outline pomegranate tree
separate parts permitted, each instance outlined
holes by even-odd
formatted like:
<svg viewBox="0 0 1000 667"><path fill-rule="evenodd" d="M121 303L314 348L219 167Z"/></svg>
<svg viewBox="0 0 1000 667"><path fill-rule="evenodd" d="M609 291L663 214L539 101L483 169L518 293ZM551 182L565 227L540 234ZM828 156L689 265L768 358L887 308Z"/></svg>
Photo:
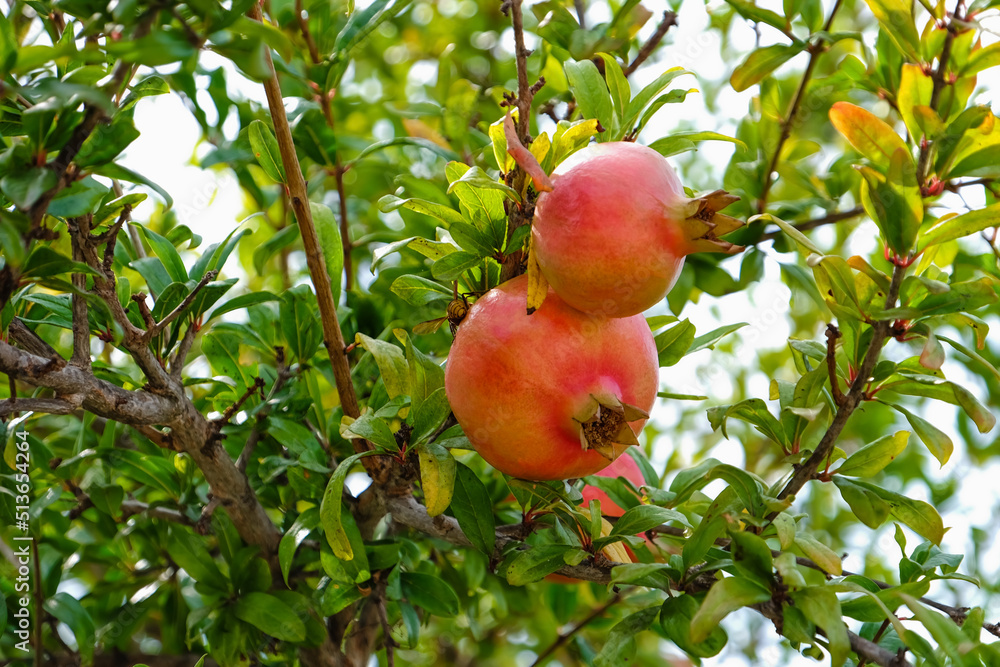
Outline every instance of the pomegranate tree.
<svg viewBox="0 0 1000 667"><path fill-rule="evenodd" d="M592 316L572 308L551 291L534 315L526 315L527 276L520 276L504 283L477 300L458 329L446 367L445 386L454 414L474 447L494 468L516 477L539 481L579 477L595 473L617 458L630 445L634 445L656 397L658 378L657 354L651 330L641 316L614 319Z"/></svg>
<svg viewBox="0 0 1000 667"><path fill-rule="evenodd" d="M743 248L719 238L742 225L740 220L717 212L739 198L720 190L698 198L687 198L678 177L664 157L653 149L629 142L594 143L564 160L549 177L518 141L511 122L507 133L508 151L532 178L539 195L532 225L532 247L542 273L558 295L573 308L610 317L626 317L644 311L663 299L677 280L686 255L696 252L739 253Z"/></svg>

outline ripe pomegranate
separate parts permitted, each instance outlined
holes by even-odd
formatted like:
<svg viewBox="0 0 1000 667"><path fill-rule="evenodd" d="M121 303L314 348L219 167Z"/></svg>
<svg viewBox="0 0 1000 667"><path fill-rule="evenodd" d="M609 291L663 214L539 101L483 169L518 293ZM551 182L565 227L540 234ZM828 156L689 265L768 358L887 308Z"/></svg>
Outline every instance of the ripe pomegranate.
<svg viewBox="0 0 1000 667"><path fill-rule="evenodd" d="M615 479L622 476L639 488L646 483L644 477L636 461L629 454L624 454L595 475ZM581 504L586 509L591 501L596 499L600 501L602 514L608 516L619 517L623 515L625 510L616 503L602 490L594 486L587 485L582 490L583 500Z"/></svg>
<svg viewBox="0 0 1000 667"><path fill-rule="evenodd" d="M696 252L738 253L744 248L717 238L741 227L742 221L716 212L739 199L721 189L699 198L687 198L679 179L664 157L652 149L628 141L593 144L572 155L558 166L549 178L531 154L518 141L511 122L507 133L508 151L530 176L539 192L532 227L532 246L542 273L557 294L573 308L610 317L626 317L640 313L663 299L677 280L686 255Z"/></svg>
<svg viewBox="0 0 1000 667"><path fill-rule="evenodd" d="M445 387L454 414L477 451L495 468L512 476L537 481L574 478L596 473L618 457L628 445L637 444L636 435L644 424L655 399L658 382L658 360L652 335L643 317L609 319L587 315L568 306L550 290L542 306L531 316L526 315L527 276L519 276L490 291L475 303L459 327L446 366Z"/></svg>

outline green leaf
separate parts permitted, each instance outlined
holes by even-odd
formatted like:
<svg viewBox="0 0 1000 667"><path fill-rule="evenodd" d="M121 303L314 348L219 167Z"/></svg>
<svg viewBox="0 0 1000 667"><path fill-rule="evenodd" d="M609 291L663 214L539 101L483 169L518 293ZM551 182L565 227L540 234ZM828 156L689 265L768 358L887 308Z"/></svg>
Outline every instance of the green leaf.
<svg viewBox="0 0 1000 667"><path fill-rule="evenodd" d="M488 556L492 556L495 548L495 522L491 499L484 484L469 467L456 461L456 474L451 505L452 511L466 536L473 545Z"/></svg>
<svg viewBox="0 0 1000 667"><path fill-rule="evenodd" d="M507 197L515 201L520 202L521 198L519 194L510 187L500 181L492 178L481 168L477 166L473 166L464 172L461 177L451 182L447 191L449 194L464 185L475 190L495 190L500 192ZM462 190L460 188L457 193L461 197Z"/></svg>
<svg viewBox="0 0 1000 667"><path fill-rule="evenodd" d="M79 217L95 211L100 203L109 192L109 188L96 181L93 177L87 176L61 191L53 200L49 206L47 211L49 215L61 217Z"/></svg>
<svg viewBox="0 0 1000 667"><path fill-rule="evenodd" d="M659 367L668 367L677 363L689 350L695 338L695 326L687 318L654 338L658 354Z"/></svg>
<svg viewBox="0 0 1000 667"><path fill-rule="evenodd" d="M377 445L382 449L390 451L399 451L399 446L388 424L370 408L366 408L365 412L356 420L344 415L340 432L345 439L363 438Z"/></svg>
<svg viewBox="0 0 1000 667"><path fill-rule="evenodd" d="M506 579L511 586L521 586L544 579L548 575L558 570L565 564L564 555L575 547L567 545L543 545L530 548L518 554L509 564L506 571Z"/></svg>
<svg viewBox="0 0 1000 667"><path fill-rule="evenodd" d="M99 125L85 140L75 160L80 167L90 167L112 161L141 134L136 127L130 113L119 112L114 118L110 125L104 126Z"/></svg>
<svg viewBox="0 0 1000 667"><path fill-rule="evenodd" d="M58 185L58 178L53 170L41 167L33 167L28 169L14 171L4 176L0 181L0 190L20 209L28 209L46 192Z"/></svg>
<svg viewBox="0 0 1000 667"><path fill-rule="evenodd" d="M832 480L840 491L843 498L848 504L855 515L860 521L870 528L875 529L881 526L888 517L890 512L890 506L877 495L859 486L849 479L839 476L834 476Z"/></svg>
<svg viewBox="0 0 1000 667"><path fill-rule="evenodd" d="M754 425L757 430L777 443L783 446L787 445L787 438L781 423L770 413L765 402L760 399L748 399L733 405L710 408L707 412L709 421L713 430L721 429L724 437L729 438L726 428L726 421L730 418L736 418Z"/></svg>
<svg viewBox="0 0 1000 667"><path fill-rule="evenodd" d="M906 431L899 431L892 435L884 436L864 446L851 455L835 472L841 475L856 477L873 477L883 469L905 449L910 433Z"/></svg>
<svg viewBox="0 0 1000 667"><path fill-rule="evenodd" d="M564 68L570 89L584 118L596 118L606 131L612 129L615 119L612 98L604 79L593 62L589 60L584 60L577 62L564 62Z"/></svg>
<svg viewBox="0 0 1000 667"><path fill-rule="evenodd" d="M740 577L727 577L714 583L691 621L691 640L697 643L705 641L723 618L732 612L743 607L770 601L771 593L767 588L752 580Z"/></svg>
<svg viewBox="0 0 1000 667"><path fill-rule="evenodd" d="M241 295L228 300L216 308L204 319L203 323L207 323L226 313L247 308L250 306L262 303L279 301L279 297L267 291L261 291L259 292L253 292Z"/></svg>
<svg viewBox="0 0 1000 667"><path fill-rule="evenodd" d="M943 467L949 459L954 449L953 442L949 436L928 421L914 414L899 405L891 404L895 409L905 415L911 427L918 437Z"/></svg>
<svg viewBox="0 0 1000 667"><path fill-rule="evenodd" d="M656 79L641 90L628 105L627 110L619 125L626 133L632 129L640 115L651 102L665 90L676 77L685 74L692 73L680 67L674 67L667 70Z"/></svg>
<svg viewBox="0 0 1000 667"><path fill-rule="evenodd" d="M794 544L800 548L806 556L816 563L821 566L826 573L838 576L842 575L842 565L840 557L824 544L805 534L796 534Z"/></svg>
<svg viewBox="0 0 1000 667"><path fill-rule="evenodd" d="M421 486L424 496L424 502L429 516L436 516L444 512L451 503L457 474L457 462L448 450L440 445L431 443L418 448Z"/></svg>
<svg viewBox="0 0 1000 667"><path fill-rule="evenodd" d="M971 661L964 657L970 647L970 643L954 621L941 613L929 609L913 597L903 594L902 599L914 614L914 618L924 626L936 642L938 647L948 656L954 665L974 665L979 660ZM907 635L904 640L908 639L912 631L907 630Z"/></svg>
<svg viewBox="0 0 1000 667"><path fill-rule="evenodd" d="M889 37L899 50L913 62L921 62L919 45L920 41L915 25L911 4L900 0L865 0L880 24L883 34Z"/></svg>
<svg viewBox="0 0 1000 667"><path fill-rule="evenodd" d="M480 256L463 251L458 251L446 255L435 262L432 266L431 273L436 280L449 281L457 280L468 270L482 265L482 260Z"/></svg>
<svg viewBox="0 0 1000 667"><path fill-rule="evenodd" d="M287 290L282 294L279 309L279 314L281 330L291 353L302 362L308 362L316 352L321 341L320 325L316 313L317 309L315 296L308 285L302 284Z"/></svg>
<svg viewBox="0 0 1000 667"><path fill-rule="evenodd" d="M861 193L862 202L866 212L878 226L888 247L898 255L907 256L912 251L923 216L923 205L916 179L914 163L905 150L893 154L886 177L868 166L857 167L863 178Z"/></svg>
<svg viewBox="0 0 1000 667"><path fill-rule="evenodd" d="M460 604L457 596L449 584L439 577L427 574L410 572L401 572L400 579L403 597L413 605L421 608L434 615L445 617L456 616L460 610Z"/></svg>
<svg viewBox="0 0 1000 667"><path fill-rule="evenodd" d="M833 125L851 144L861 154L883 169L887 169L896 151L903 151L904 156L910 156L906 145L890 126L870 112L858 106L845 102L837 102L832 107L829 113Z"/></svg>
<svg viewBox="0 0 1000 667"><path fill-rule="evenodd" d="M959 239L984 230L1000 226L1000 203L995 203L980 209L976 209L961 215L943 218L936 224L928 229L920 235L920 247L924 249L953 240Z"/></svg>
<svg viewBox="0 0 1000 667"><path fill-rule="evenodd" d="M201 538L197 537L187 529L180 527L171 527L169 538L166 544L166 549L172 560L189 574L196 581L212 585L218 588L221 582L226 581Z"/></svg>
<svg viewBox="0 0 1000 667"><path fill-rule="evenodd" d="M706 658L715 656L724 648L728 638L721 625L716 625L711 631L707 637L697 642L692 640L691 633L691 622L699 609L699 603L692 595L682 594L667 598L662 605L659 617L661 626L667 638L688 654L697 658Z"/></svg>
<svg viewBox="0 0 1000 667"><path fill-rule="evenodd" d="M323 497L320 510L321 522L328 541L335 556L343 560L352 560L355 556L351 542L343 525L342 508L342 500L344 484L347 476L351 469L361 458L379 453L375 451L367 451L350 456L341 462L328 482Z"/></svg>
<svg viewBox="0 0 1000 667"><path fill-rule="evenodd" d="M162 77L154 75L147 77L133 85L119 107L119 113L126 111L134 107L137 102L144 97L170 93L169 87Z"/></svg>
<svg viewBox="0 0 1000 667"><path fill-rule="evenodd" d="M730 530L731 550L737 569L744 574L755 579L765 585L769 585L773 579L773 557L769 546L761 537L742 530Z"/></svg>
<svg viewBox="0 0 1000 667"><path fill-rule="evenodd" d="M278 554L279 558L279 565L286 585L288 585L288 576L295 553L303 541L308 537L309 533L319 525L320 519L320 511L315 507L311 507L300 514L290 528L284 534L279 544Z"/></svg>
<svg viewBox="0 0 1000 667"><path fill-rule="evenodd" d="M619 667L630 662L635 653L635 635L648 629L657 618L660 611L660 605L649 607L626 617L612 628L604 645L594 659L594 667Z"/></svg>
<svg viewBox="0 0 1000 667"><path fill-rule="evenodd" d="M92 170L94 174L129 182L144 185L152 189L162 197L168 209L173 206L173 199L165 189L138 173L114 163L109 163L98 166Z"/></svg>
<svg viewBox="0 0 1000 667"><path fill-rule="evenodd" d="M742 16L748 20L769 25L783 32L789 32L788 20L775 12L758 6L756 3L749 0L725 0L731 6Z"/></svg>
<svg viewBox="0 0 1000 667"><path fill-rule="evenodd" d="M145 226L132 222L132 226L140 231L142 235L150 245L154 254L159 258L172 281L184 283L189 279L188 273L176 248L169 240Z"/></svg>
<svg viewBox="0 0 1000 667"><path fill-rule="evenodd" d="M390 399L409 393L408 381L409 370L404 351L391 343L371 338L359 332L356 336L356 343L372 354L377 364Z"/></svg>
<svg viewBox="0 0 1000 667"><path fill-rule="evenodd" d="M297 642L305 641L306 631L305 625L293 609L276 596L261 592L251 592L240 596L235 605L234 612L236 617L252 625L266 634L282 641Z"/></svg>
<svg viewBox="0 0 1000 667"><path fill-rule="evenodd" d="M831 667L842 667L850 653L850 643L846 626L843 621L840 604L835 592L828 587L816 586L797 591L791 594L796 607L804 614L806 618L824 630L828 640L828 650L830 654Z"/></svg>
<svg viewBox="0 0 1000 667"><path fill-rule="evenodd" d="M970 76L984 70L1000 65L1000 43L995 42L985 47L974 49L961 72L962 77Z"/></svg>
<svg viewBox="0 0 1000 667"><path fill-rule="evenodd" d="M381 212L390 212L402 207L437 219L448 224L465 222L463 216L452 208L441 204L416 198L402 199L394 195L385 195L376 203Z"/></svg>
<svg viewBox="0 0 1000 667"><path fill-rule="evenodd" d="M267 262L276 254L283 249L296 242L300 237L300 232L297 225L289 225L274 233L267 241L258 245L253 253L253 264L257 274L263 276Z"/></svg>
<svg viewBox="0 0 1000 667"><path fill-rule="evenodd" d="M798 42L792 45L776 44L758 49L752 52L733 72L730 79L730 83L734 90L741 92L758 83L783 64L804 50L808 44L804 42Z"/></svg>
<svg viewBox="0 0 1000 667"><path fill-rule="evenodd" d="M912 529L918 534L936 544L940 544L945 532L942 519L934 507L923 501L914 500L866 482L855 480L855 484L870 491L884 500L888 503L892 516Z"/></svg>
<svg viewBox="0 0 1000 667"><path fill-rule="evenodd" d="M345 260L340 227L331 209L324 205L310 202L310 208L318 239L324 259L332 290L334 303L339 303L344 265Z"/></svg>
<svg viewBox="0 0 1000 667"><path fill-rule="evenodd" d="M923 133L916 115L915 109L921 106L928 107L930 103L933 87L933 80L919 65L907 63L902 66L897 102L899 112L910 135L914 141L919 141Z"/></svg>
<svg viewBox="0 0 1000 667"><path fill-rule="evenodd" d="M441 284L416 275L402 275L393 282L389 290L409 304L415 306L424 306L439 301L449 301L453 298L450 290Z"/></svg>
<svg viewBox="0 0 1000 667"><path fill-rule="evenodd" d="M408 373L408 390L411 400L412 410L418 410L425 399L436 391L444 386L444 371L436 361L415 347L406 332L401 330L394 330L395 335L404 342Z"/></svg>
<svg viewBox="0 0 1000 667"><path fill-rule="evenodd" d="M95 646L97 645L95 624L91 616L77 599L65 592L58 592L46 599L43 605L45 611L69 627L76 639L82 663L85 667L93 663Z"/></svg>
<svg viewBox="0 0 1000 667"><path fill-rule="evenodd" d="M611 536L640 534L669 521L677 521L687 526L687 519L684 515L677 511L653 505L639 505L628 510L616 521L610 534Z"/></svg>
<svg viewBox="0 0 1000 667"><path fill-rule="evenodd" d="M631 99L631 90L630 85L623 73L621 66L613 55L606 53L599 54L604 62L605 79L611 95L615 114L619 118L623 117Z"/></svg>
<svg viewBox="0 0 1000 667"><path fill-rule="evenodd" d="M270 129L261 120L254 120L250 123L248 134L252 150L259 164L267 176L276 182L286 183L286 176L280 154L280 150L276 139Z"/></svg>

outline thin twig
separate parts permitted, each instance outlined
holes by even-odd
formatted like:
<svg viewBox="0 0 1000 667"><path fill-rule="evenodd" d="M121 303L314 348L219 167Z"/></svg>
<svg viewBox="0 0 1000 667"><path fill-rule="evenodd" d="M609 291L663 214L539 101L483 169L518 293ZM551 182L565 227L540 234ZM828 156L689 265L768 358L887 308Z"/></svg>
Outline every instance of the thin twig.
<svg viewBox="0 0 1000 667"><path fill-rule="evenodd" d="M314 64L319 64L321 60L316 44L310 32L308 25L308 21L303 14L303 5L302 0L295 0L295 14L301 32L308 49L311 59Z"/></svg>
<svg viewBox="0 0 1000 667"><path fill-rule="evenodd" d="M356 418L361 415L347 360L344 341L338 320L330 282L311 214L306 186L295 150L280 88L269 51L265 51L265 60L269 76L263 83L282 160L288 181L287 186L293 210L300 228L310 274L316 290L324 336L324 342L330 357L339 396L345 415ZM262 22L260 6L255 2L247 13L251 19ZM356 450L363 451L369 448L363 440L354 440Z"/></svg>
<svg viewBox="0 0 1000 667"><path fill-rule="evenodd" d="M625 77L630 76L642 63L646 61L663 39L671 27L677 25L677 13L670 11L664 11L661 21L655 31L640 49L635 58L623 71Z"/></svg>
<svg viewBox="0 0 1000 667"><path fill-rule="evenodd" d="M795 93L788 112L781 125L781 131L764 176L764 182L760 199L758 203L758 212L762 213L766 210L767 200L773 181L773 175L777 168L784 144L790 136L793 124L820 55L828 49L822 42L817 42L808 47L810 57L798 87ZM823 28L823 32L829 32L835 17L841 6L843 0L836 0L829 16Z"/></svg>
<svg viewBox="0 0 1000 667"><path fill-rule="evenodd" d="M217 269L206 273L195 287L185 298L182 302L163 318L148 329L145 335L147 340L151 339L162 332L165 328L191 305L201 290L210 282L216 278L218 274Z"/></svg>
<svg viewBox="0 0 1000 667"><path fill-rule="evenodd" d="M539 656L532 664L531 667L540 667L548 657L561 647L578 632L592 621L601 616L610 608L622 600L625 596L621 593L615 593L609 600L599 607L596 608L582 620L565 633L561 633L553 643L544 651Z"/></svg>
<svg viewBox="0 0 1000 667"><path fill-rule="evenodd" d="M931 109L937 110L941 93L946 83L946 73L956 32L958 28L958 22L963 20L960 14L964 0L956 0L955 8L947 27L947 32L940 56L938 66L931 75L932 83L932 91L929 105ZM918 185L923 186L926 178L929 165L930 152L928 148L926 140L921 143L921 150L918 160L916 176Z"/></svg>
<svg viewBox="0 0 1000 667"><path fill-rule="evenodd" d="M862 215L865 212L863 206L859 205L853 208L843 211L833 213L817 218L805 221L793 226L800 231L807 231L822 226L835 223ZM754 245L783 236L784 232L779 229L762 235L752 244Z"/></svg>
<svg viewBox="0 0 1000 667"><path fill-rule="evenodd" d="M798 466L792 477L779 494L778 498L782 499L796 494L815 474L818 467L831 453L841 432L845 426L850 416L866 397L865 390L888 334L891 322L882 320L873 325L873 335L862 363L848 393L837 411L831 424L808 460ZM906 271L906 266L896 265L885 302L885 309L891 308L895 305ZM770 522L778 512L773 512L766 517Z"/></svg>
<svg viewBox="0 0 1000 667"><path fill-rule="evenodd" d="M839 384L836 362L836 341L842 336L836 326L831 323L827 327L826 331L827 343L827 352L826 357L831 388L834 400L838 407L843 405L844 401L844 397Z"/></svg>
<svg viewBox="0 0 1000 667"><path fill-rule="evenodd" d="M254 378L254 382L234 404L227 407L223 414L213 422L216 428L219 429L230 421L239 411L247 400L254 395L261 392L264 385L264 380L258 376Z"/></svg>

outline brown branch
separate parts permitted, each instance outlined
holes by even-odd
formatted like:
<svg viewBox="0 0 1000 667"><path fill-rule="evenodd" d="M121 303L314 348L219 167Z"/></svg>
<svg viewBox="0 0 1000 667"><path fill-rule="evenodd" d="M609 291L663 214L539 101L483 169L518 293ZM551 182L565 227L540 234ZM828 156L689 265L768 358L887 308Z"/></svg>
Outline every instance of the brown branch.
<svg viewBox="0 0 1000 667"><path fill-rule="evenodd" d="M253 385L247 388L242 396L240 396L234 404L227 407L223 414L217 419L212 422L217 430L229 422L239 411L247 400L254 395L261 392L264 385L264 381L260 376L255 377Z"/></svg>
<svg viewBox="0 0 1000 667"><path fill-rule="evenodd" d="M324 336L324 342L330 357L339 396L345 415L356 418L361 416L355 391L351 379L344 341L337 316L331 285L311 214L306 186L295 150L279 85L270 52L266 50L265 57L269 77L264 81L264 85L283 165L288 179L287 187L293 210L301 231L309 271L316 290ZM248 13L250 18L259 22L263 19L259 7L255 2ZM369 448L363 440L354 440L356 451L363 451Z"/></svg>
<svg viewBox="0 0 1000 667"><path fill-rule="evenodd" d="M888 336L891 323L884 320L876 322L873 326L873 335L862 363L848 393L837 411L831 424L808 460L797 467L792 477L779 494L778 498L782 499L796 494L815 474L819 465L824 462L832 452L838 438L854 410L867 398L865 390L872 372L878 360L882 348ZM895 305L907 268L896 264L885 302L885 309L891 308ZM772 521L778 512L772 512L767 518Z"/></svg>
<svg viewBox="0 0 1000 667"><path fill-rule="evenodd" d="M929 105L931 109L937 110L941 93L947 83L946 78L946 73L956 32L959 28L958 23L963 20L960 14L964 0L957 0L951 19L948 23L946 36L939 59L938 66L931 75L932 83L932 91ZM918 160L916 176L918 185L923 187L929 165L930 151L927 142L923 141L921 145L921 149Z"/></svg>
<svg viewBox="0 0 1000 667"><path fill-rule="evenodd" d="M86 276L81 273L72 273L71 282L75 290L71 296L73 348L70 364L89 370L91 366L90 342L91 338L88 317L88 309L84 294L86 290ZM85 241L80 235L89 234L90 220L89 214L84 218L71 218L66 222L70 233L73 262L84 262L82 245Z"/></svg>
<svg viewBox="0 0 1000 667"><path fill-rule="evenodd" d="M757 206L759 214L765 212L769 193L773 183L773 175L777 168L784 143L788 140L799 109L819 58L828 48L821 42L816 42L808 47L810 57L798 87L795 93L787 114L781 124L780 134L766 171L761 196ZM823 32L829 32L835 17L841 6L843 0L836 0L829 16L823 28Z"/></svg>
<svg viewBox="0 0 1000 667"><path fill-rule="evenodd" d="M623 71L625 77L630 76L653 52L663 39L671 27L677 25L677 13L670 11L665 11L660 23L653 34L641 48L634 59Z"/></svg>
<svg viewBox="0 0 1000 667"><path fill-rule="evenodd" d="M170 376L175 382L180 382L182 370L184 366L186 359L193 345L198 332L200 328L196 323L190 322L174 355L169 362Z"/></svg>
<svg viewBox="0 0 1000 667"><path fill-rule="evenodd" d="M20 319L15 317L8 327L9 338L16 343L19 347L36 356L44 358L50 361L58 368L65 366L66 360L61 357L58 352L23 323Z"/></svg>
<svg viewBox="0 0 1000 667"><path fill-rule="evenodd" d="M6 418L12 414L17 413L32 412L62 415L73 413L81 407L82 395L76 394L71 398L79 400L68 400L64 397L52 398L12 398L0 400L0 418Z"/></svg>
<svg viewBox="0 0 1000 667"><path fill-rule="evenodd" d="M842 335L833 323L827 325L826 333L827 343L827 349L826 358L832 394L835 402L838 407L843 405L845 398L840 388L836 363L836 342Z"/></svg>
<svg viewBox="0 0 1000 667"><path fill-rule="evenodd" d="M852 218L856 217L865 213L863 206L859 205L853 208L843 211L833 213L817 218L805 221L793 226L798 230L804 232L822 226L835 223ZM770 232L768 232L760 236L752 245L756 245L762 242L775 239L784 234L780 229Z"/></svg>
<svg viewBox="0 0 1000 667"><path fill-rule="evenodd" d="M95 415L130 424L146 424L169 423L178 413L178 405L169 398L145 391L129 391L93 376L88 371L72 365L59 366L53 361L19 349L0 341L0 371L12 378L35 386L51 388L61 397L78 395L83 397L80 406Z"/></svg>
<svg viewBox="0 0 1000 667"><path fill-rule="evenodd" d="M51 202L60 191L72 183L78 175L76 168L71 169L71 165L85 142L99 124L107 119L105 112L98 106L86 103L84 117L53 161L46 166L57 175L57 183L54 187L42 194L30 208L28 214L31 225L30 235L39 236L41 222ZM102 89L112 98L118 94L132 73L132 65L120 59L113 70L111 79ZM139 39L149 33L152 24L159 10L154 8L147 11L137 26L133 39Z"/></svg>
<svg viewBox="0 0 1000 667"><path fill-rule="evenodd" d="M145 514L150 517L189 526L194 524L185 514L177 510L169 508L150 505L140 501L127 499L122 502L121 507L124 519L139 514Z"/></svg>
<svg viewBox="0 0 1000 667"><path fill-rule="evenodd" d="M624 596L621 592L614 594L609 600L602 605L596 608L582 620L565 633L561 633L553 643L544 651L539 656L532 664L531 667L540 667L548 657L561 647L571 638L584 627L597 618L601 616L610 608L622 600Z"/></svg>
<svg viewBox="0 0 1000 667"><path fill-rule="evenodd" d="M302 0L295 0L295 14L299 27L308 49L311 59L314 64L319 64L322 60L320 56L315 42L310 32L307 19L303 15L303 5Z"/></svg>
<svg viewBox="0 0 1000 667"><path fill-rule="evenodd" d="M156 328L156 322L146 301L147 294L140 292L131 295L131 300L136 303L139 312L148 330L140 335L144 343L148 342L147 333Z"/></svg>
<svg viewBox="0 0 1000 667"><path fill-rule="evenodd" d="M200 291L210 282L216 278L218 274L218 270L214 270L206 272L199 282L178 306L147 330L145 337L147 341L151 339L160 333L185 310L192 304Z"/></svg>
<svg viewBox="0 0 1000 667"><path fill-rule="evenodd" d="M129 237L136 255L140 259L146 257L146 253L138 230L136 226L129 224L127 227ZM112 188L116 198L123 197L123 190L120 183L117 179L112 179ZM123 210L120 219L125 223L131 223L131 206L126 206Z"/></svg>

